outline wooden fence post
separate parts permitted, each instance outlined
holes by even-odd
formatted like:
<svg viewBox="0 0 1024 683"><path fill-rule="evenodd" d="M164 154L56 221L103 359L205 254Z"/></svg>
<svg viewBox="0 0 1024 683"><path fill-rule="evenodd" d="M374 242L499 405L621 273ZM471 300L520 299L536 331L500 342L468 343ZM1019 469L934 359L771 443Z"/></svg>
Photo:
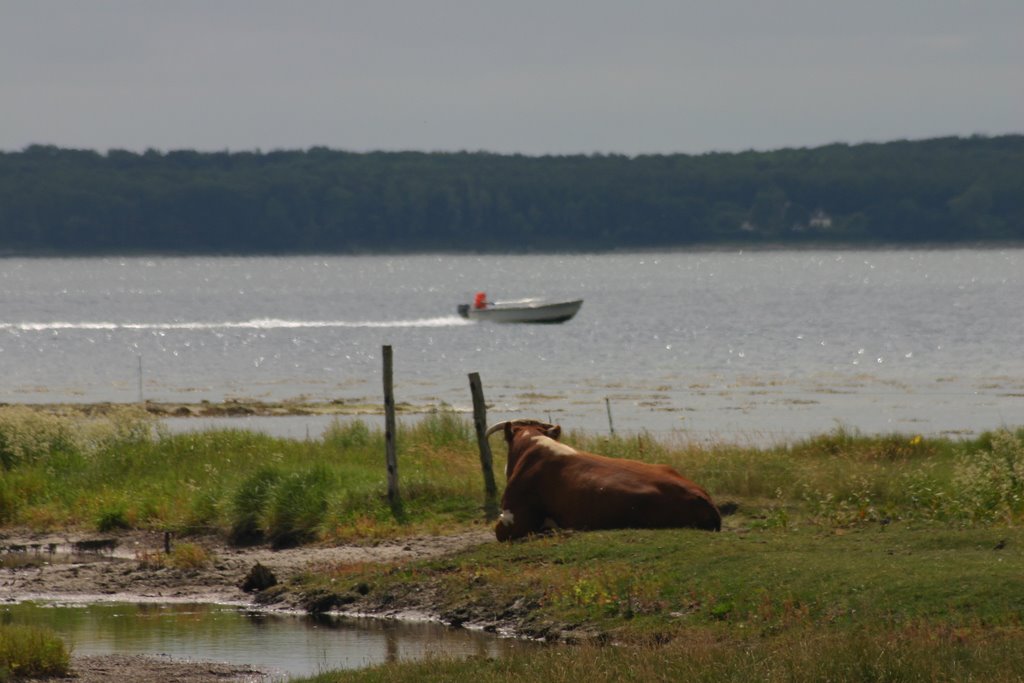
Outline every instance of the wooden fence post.
<svg viewBox="0 0 1024 683"><path fill-rule="evenodd" d="M386 459L388 483L388 501L394 509L400 504L395 437L395 404L393 390L393 355L391 346L387 345L383 347L383 378L385 418Z"/></svg>
<svg viewBox="0 0 1024 683"><path fill-rule="evenodd" d="M493 470L493 459L489 444L485 435L487 429L486 410L486 405L479 374L474 372L468 375L473 403L474 424L477 437L486 495L485 508L485 514L489 520L497 517L497 490Z"/></svg>
<svg viewBox="0 0 1024 683"><path fill-rule="evenodd" d="M485 489L488 495L495 495L497 491L493 471L492 463L493 459L489 444L485 436L487 427L486 420L486 405L479 373L469 373L469 380L473 403L474 423L477 436L481 462L485 485Z"/></svg>

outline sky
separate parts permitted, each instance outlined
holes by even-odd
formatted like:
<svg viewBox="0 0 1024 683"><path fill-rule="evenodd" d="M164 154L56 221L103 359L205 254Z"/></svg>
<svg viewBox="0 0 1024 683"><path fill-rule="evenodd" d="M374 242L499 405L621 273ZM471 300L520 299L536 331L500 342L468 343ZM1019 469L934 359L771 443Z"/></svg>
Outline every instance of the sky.
<svg viewBox="0 0 1024 683"><path fill-rule="evenodd" d="M485 151L533 155L615 153L628 155L757 150L943 136L1024 133L1024 0L319 0L0 0L0 151L17 151L33 143L90 149L244 151L326 147L349 150Z"/></svg>

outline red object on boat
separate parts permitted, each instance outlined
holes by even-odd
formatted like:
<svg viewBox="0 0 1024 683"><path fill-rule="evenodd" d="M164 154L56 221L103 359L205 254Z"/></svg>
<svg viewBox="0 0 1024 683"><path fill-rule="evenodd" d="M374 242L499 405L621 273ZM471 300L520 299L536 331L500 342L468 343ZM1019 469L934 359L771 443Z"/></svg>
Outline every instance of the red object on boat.
<svg viewBox="0 0 1024 683"><path fill-rule="evenodd" d="M476 292L474 299L474 307L477 309L482 309L486 307L486 294L483 292Z"/></svg>

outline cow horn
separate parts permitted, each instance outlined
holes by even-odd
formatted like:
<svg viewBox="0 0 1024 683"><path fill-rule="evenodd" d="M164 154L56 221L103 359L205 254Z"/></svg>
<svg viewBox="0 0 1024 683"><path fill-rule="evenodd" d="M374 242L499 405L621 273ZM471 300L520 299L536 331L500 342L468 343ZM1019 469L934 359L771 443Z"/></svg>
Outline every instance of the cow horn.
<svg viewBox="0 0 1024 683"><path fill-rule="evenodd" d="M490 437L494 433L503 430L508 421L500 422L493 425L487 429L484 435L485 439Z"/></svg>
<svg viewBox="0 0 1024 683"><path fill-rule="evenodd" d="M485 438L489 438L494 433L502 430L508 425L514 426L518 425L525 426L539 426L549 428L554 426L550 424L539 420L527 418L521 418L497 423L488 428L485 434Z"/></svg>

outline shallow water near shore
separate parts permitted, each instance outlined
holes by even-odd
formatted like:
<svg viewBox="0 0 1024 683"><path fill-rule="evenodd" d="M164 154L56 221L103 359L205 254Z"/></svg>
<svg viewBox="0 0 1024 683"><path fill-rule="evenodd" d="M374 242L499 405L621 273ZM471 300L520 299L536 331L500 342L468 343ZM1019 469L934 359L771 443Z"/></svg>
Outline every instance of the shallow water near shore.
<svg viewBox="0 0 1024 683"><path fill-rule="evenodd" d="M55 630L73 649L76 655L137 654L161 656L184 660L247 664L270 674L272 680L286 680L290 677L313 675L325 670L360 668L393 661L407 661L432 656L460 657L477 656L496 657L530 644L470 630L449 628L434 622L299 616L262 613L239 607L205 604L57 603L29 602L0 606L0 623L40 625Z"/></svg>
<svg viewBox="0 0 1024 683"><path fill-rule="evenodd" d="M0 259L0 369L4 374L0 403L180 401L240 399L381 402L381 346L394 347L396 401L469 411L468 372L480 372L493 419L529 416L560 422L567 429L602 431L612 427L621 432L681 433L688 438L757 442L786 440L826 432L840 425L865 432L970 435L1024 420L1024 358L1018 350L1024 331L1024 249L909 249L884 251L654 252L597 255L190 258ZM478 289L495 298L584 298L583 308L572 321L550 326L476 324L455 316L455 305L468 301ZM267 417L256 422L267 432L294 426ZM319 437L320 423L308 419L297 434Z"/></svg>

